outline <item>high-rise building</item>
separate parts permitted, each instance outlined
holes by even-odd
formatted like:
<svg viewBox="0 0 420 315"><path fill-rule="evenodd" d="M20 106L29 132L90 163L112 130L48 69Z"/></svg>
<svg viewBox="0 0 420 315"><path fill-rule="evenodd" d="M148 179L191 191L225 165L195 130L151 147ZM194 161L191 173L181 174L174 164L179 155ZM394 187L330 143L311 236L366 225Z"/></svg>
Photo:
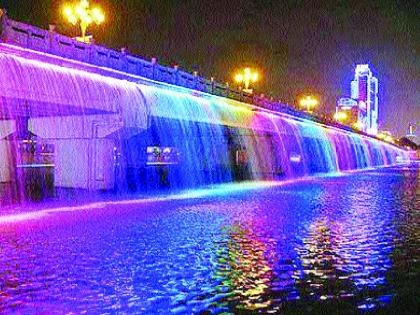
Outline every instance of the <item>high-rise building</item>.
<svg viewBox="0 0 420 315"><path fill-rule="evenodd" d="M376 77L374 77L368 64L356 65L354 79L351 83L351 98L340 98L337 103L335 117L336 120L343 124L349 125L367 133L374 135L378 134L378 81Z"/></svg>
<svg viewBox="0 0 420 315"><path fill-rule="evenodd" d="M407 131L406 138L407 138L412 141L416 138L416 127L414 123L409 123Z"/></svg>
<svg viewBox="0 0 420 315"><path fill-rule="evenodd" d="M359 110L358 115L358 127L363 131L370 134L376 135L378 131L378 82L377 78L373 76L372 72L369 67L369 65L364 64L356 66L354 79L351 83L351 98L357 101Z"/></svg>

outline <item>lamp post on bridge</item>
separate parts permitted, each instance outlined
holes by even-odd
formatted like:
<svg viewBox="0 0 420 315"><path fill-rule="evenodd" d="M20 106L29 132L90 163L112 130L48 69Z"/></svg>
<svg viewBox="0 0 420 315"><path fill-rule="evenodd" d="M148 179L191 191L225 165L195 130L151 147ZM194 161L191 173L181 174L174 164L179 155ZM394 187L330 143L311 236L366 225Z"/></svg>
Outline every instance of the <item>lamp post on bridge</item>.
<svg viewBox="0 0 420 315"><path fill-rule="evenodd" d="M86 34L87 29L92 23L96 23L98 25L105 21L105 17L101 9L97 7L91 8L88 0L80 0L80 3L72 5L65 5L63 12L68 22L75 25L79 23L81 28L82 36L77 39L83 42L87 43Z"/></svg>
<svg viewBox="0 0 420 315"><path fill-rule="evenodd" d="M306 96L299 101L300 107L305 108L308 113L312 113L314 108L319 104L319 101L313 97L311 96Z"/></svg>
<svg viewBox="0 0 420 315"><path fill-rule="evenodd" d="M235 76L235 81L238 83L243 84L243 91L251 94L253 93L253 89L249 87L251 83L253 83L257 82L259 80L259 76L258 72L254 72L248 67L242 70L242 72L237 73Z"/></svg>
<svg viewBox="0 0 420 315"><path fill-rule="evenodd" d="M348 118L348 116L346 112L342 111L339 111L334 114L334 118L337 122L342 123L344 123Z"/></svg>

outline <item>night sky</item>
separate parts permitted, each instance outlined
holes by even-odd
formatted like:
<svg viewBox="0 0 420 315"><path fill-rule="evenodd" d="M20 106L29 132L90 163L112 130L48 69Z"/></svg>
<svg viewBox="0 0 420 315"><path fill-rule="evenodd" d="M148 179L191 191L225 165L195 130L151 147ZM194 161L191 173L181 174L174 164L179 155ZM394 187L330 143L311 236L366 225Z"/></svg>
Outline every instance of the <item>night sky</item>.
<svg viewBox="0 0 420 315"><path fill-rule="evenodd" d="M127 47L130 52L147 58L156 57L160 63L168 65L178 64L182 68L189 71L197 70L205 77L213 76L220 81L231 81L235 70L245 65L258 68L263 74L263 80L256 87L258 92L273 96L292 105L300 94L309 92L317 94L323 103L319 110L323 112L333 112L336 100L339 96L350 96L350 83L356 63L370 63L379 80L380 104L379 122L381 129L387 129L398 135L404 135L409 122L420 122L420 4L419 0L405 1L374 0L346 1L335 0L317 1L287 1L239 0L220 1L108 0L90 1L97 3L105 10L107 21L103 26L90 28L98 43L117 49ZM66 24L61 15L60 9L65 0L0 0L0 6L7 8L11 18L46 28L50 22L57 24L60 32L73 36L77 35L77 28Z"/></svg>

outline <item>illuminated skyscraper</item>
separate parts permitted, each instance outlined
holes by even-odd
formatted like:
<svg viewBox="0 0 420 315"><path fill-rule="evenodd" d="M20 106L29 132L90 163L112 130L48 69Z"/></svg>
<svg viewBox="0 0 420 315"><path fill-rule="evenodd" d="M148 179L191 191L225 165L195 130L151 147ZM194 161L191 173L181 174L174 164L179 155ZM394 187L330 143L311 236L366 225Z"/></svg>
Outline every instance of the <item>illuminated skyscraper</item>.
<svg viewBox="0 0 420 315"><path fill-rule="evenodd" d="M413 142L416 137L416 127L414 123L409 123L409 125L407 131L406 138L407 138Z"/></svg>
<svg viewBox="0 0 420 315"><path fill-rule="evenodd" d="M361 130L370 134L376 135L378 131L378 81L376 77L374 77L368 65L364 64L365 65L357 65L355 71L355 75L354 79L351 83L351 98L357 101L359 110L358 115L358 125Z"/></svg>

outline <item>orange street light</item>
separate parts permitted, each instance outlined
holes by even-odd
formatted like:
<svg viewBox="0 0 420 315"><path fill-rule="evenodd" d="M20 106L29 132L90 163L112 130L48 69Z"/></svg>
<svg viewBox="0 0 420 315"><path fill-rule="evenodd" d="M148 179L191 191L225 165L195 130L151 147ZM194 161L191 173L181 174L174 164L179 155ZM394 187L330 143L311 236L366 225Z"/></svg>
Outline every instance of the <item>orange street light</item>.
<svg viewBox="0 0 420 315"><path fill-rule="evenodd" d="M301 107L306 108L306 111L310 113L312 113L314 107L318 105L319 104L318 100L314 98L311 96L307 96L303 98L302 98L299 103Z"/></svg>
<svg viewBox="0 0 420 315"><path fill-rule="evenodd" d="M345 112L343 112L339 111L334 114L334 119L339 122L341 122L345 121L348 117L347 113Z"/></svg>
<svg viewBox="0 0 420 315"><path fill-rule="evenodd" d="M101 9L96 7L91 9L88 0L80 0L80 3L71 5L65 5L63 9L64 15L69 22L74 25L78 23L80 24L81 32L82 32L81 41L86 42L86 31L89 25L93 23L100 24L105 21L105 17Z"/></svg>
<svg viewBox="0 0 420 315"><path fill-rule="evenodd" d="M387 142L394 143L395 141L395 139L394 139L389 131L382 131L384 132L380 132L375 136L378 138Z"/></svg>
<svg viewBox="0 0 420 315"><path fill-rule="evenodd" d="M246 92L251 93L254 91L253 90L249 88L251 83L255 83L259 80L259 76L258 72L254 72L248 67L246 68L245 68L240 72L235 75L235 81L238 83L243 84L243 90Z"/></svg>
<svg viewBox="0 0 420 315"><path fill-rule="evenodd" d="M355 129L358 130L362 131L360 130L364 130L365 126L363 123L358 121L358 122L355 123L351 126Z"/></svg>

